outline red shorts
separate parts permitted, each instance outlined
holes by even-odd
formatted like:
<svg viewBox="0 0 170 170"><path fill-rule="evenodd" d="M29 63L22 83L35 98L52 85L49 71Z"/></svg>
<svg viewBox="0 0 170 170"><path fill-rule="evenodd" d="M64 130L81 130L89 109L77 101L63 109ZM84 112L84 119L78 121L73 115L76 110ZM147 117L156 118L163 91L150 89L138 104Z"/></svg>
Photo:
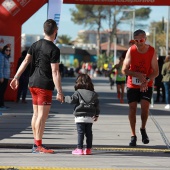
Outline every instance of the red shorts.
<svg viewBox="0 0 170 170"><path fill-rule="evenodd" d="M51 105L52 101L52 90L47 90L34 87L31 87L29 88L32 96L32 103L35 105Z"/></svg>

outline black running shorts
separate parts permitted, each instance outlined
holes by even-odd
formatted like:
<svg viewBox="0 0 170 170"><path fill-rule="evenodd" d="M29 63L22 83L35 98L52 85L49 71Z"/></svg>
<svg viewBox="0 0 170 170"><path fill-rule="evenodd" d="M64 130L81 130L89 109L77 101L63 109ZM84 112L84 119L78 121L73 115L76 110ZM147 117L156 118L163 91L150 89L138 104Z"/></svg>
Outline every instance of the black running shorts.
<svg viewBox="0 0 170 170"><path fill-rule="evenodd" d="M148 87L148 90L145 92L140 92L140 89L131 88L127 88L127 97L128 103L136 102L140 102L142 100L146 100L151 103L151 100L153 91L152 87Z"/></svg>

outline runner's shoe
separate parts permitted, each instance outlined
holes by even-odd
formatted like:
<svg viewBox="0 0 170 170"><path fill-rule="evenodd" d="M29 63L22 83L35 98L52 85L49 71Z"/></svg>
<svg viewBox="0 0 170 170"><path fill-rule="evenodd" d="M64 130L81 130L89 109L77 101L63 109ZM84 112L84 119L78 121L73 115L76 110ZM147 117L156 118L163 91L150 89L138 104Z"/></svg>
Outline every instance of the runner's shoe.
<svg viewBox="0 0 170 170"><path fill-rule="evenodd" d="M137 136L131 136L131 140L129 144L129 146L136 146L137 144L136 145L137 140Z"/></svg>
<svg viewBox="0 0 170 170"><path fill-rule="evenodd" d="M144 144L148 144L149 142L149 138L148 137L145 129L140 129L140 133L142 136L142 141Z"/></svg>
<svg viewBox="0 0 170 170"><path fill-rule="evenodd" d="M120 99L121 95L120 97L120 92L117 93L117 98Z"/></svg>
<svg viewBox="0 0 170 170"><path fill-rule="evenodd" d="M37 150L37 145L35 144L33 144L32 151L32 153L35 153L36 148ZM44 145L42 143L42 147L44 147L45 149L49 149Z"/></svg>
<svg viewBox="0 0 170 170"><path fill-rule="evenodd" d="M124 101L123 99L122 99L120 99L120 103L122 103L123 105Z"/></svg>
<svg viewBox="0 0 170 170"><path fill-rule="evenodd" d="M35 144L33 144L32 151L32 153L36 153L35 150L37 149L37 145Z"/></svg>
<svg viewBox="0 0 170 170"><path fill-rule="evenodd" d="M49 149L45 146L44 145L38 146L34 144L32 149L32 153L45 153L52 154L55 152L53 150Z"/></svg>

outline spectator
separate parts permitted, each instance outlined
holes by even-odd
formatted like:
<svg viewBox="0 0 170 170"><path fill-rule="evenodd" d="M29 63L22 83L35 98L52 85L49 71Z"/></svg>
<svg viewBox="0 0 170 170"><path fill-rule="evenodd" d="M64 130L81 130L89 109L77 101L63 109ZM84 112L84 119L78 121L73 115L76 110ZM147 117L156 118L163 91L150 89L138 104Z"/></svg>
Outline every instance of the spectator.
<svg viewBox="0 0 170 170"><path fill-rule="evenodd" d="M163 77L162 81L164 85L165 89L165 98L166 104L165 109L170 109L169 93L170 87L170 56L166 56L165 60L165 64L164 62L161 73Z"/></svg>
<svg viewBox="0 0 170 170"><path fill-rule="evenodd" d="M7 88L9 79L10 79L10 64L9 59L11 56L10 57L11 52L11 48L9 47L12 47L8 44L6 45L5 45L0 53L0 110L5 110L9 108L4 105L4 98L5 92Z"/></svg>
<svg viewBox="0 0 170 170"><path fill-rule="evenodd" d="M65 102L71 104L75 104L74 111L75 121L77 128L78 137L78 141L77 148L71 152L73 153L71 154L77 155L81 155L85 154L86 155L90 155L91 153L93 136L92 132L92 128L93 122L98 120L99 112L100 114L99 106L99 102L97 93L94 90L94 86L92 82L90 77L86 74L81 74L77 77L75 85L75 91L73 95L71 96L65 96ZM83 148L84 134L86 137L86 148L84 151Z"/></svg>
<svg viewBox="0 0 170 170"><path fill-rule="evenodd" d="M22 74L19 80L19 83L17 95L17 102L16 100L17 104L20 100L21 95L22 97L22 103L27 103L26 101L26 97L28 89L29 76L30 66L29 64L28 66ZM26 56L27 52L27 50L24 50L21 54L21 56L18 61L17 69L19 68L21 64L24 60Z"/></svg>
<svg viewBox="0 0 170 170"><path fill-rule="evenodd" d="M162 102L164 103L165 101L165 88L163 83L162 80L163 77L161 73L163 64L164 62L164 57L159 57L158 60L159 70L159 74L155 79L155 85L154 83L156 90L156 98L154 102L159 102L157 103Z"/></svg>
<svg viewBox="0 0 170 170"><path fill-rule="evenodd" d="M59 69L62 79L64 76L64 64L61 62L59 65Z"/></svg>
<svg viewBox="0 0 170 170"><path fill-rule="evenodd" d="M51 154L55 152L51 149L49 149L43 145L42 140L44 132L45 127L45 123L48 117L49 112L51 107L52 99L52 93L55 87L57 91L56 99L63 103L64 100L61 85L61 78L59 70L60 55L60 51L58 47L53 43L57 36L58 28L55 21L51 19L49 19L44 22L44 32L45 34L44 39L40 39L40 40L32 44L24 60L20 66L18 70L10 84L11 88L15 90L18 88L19 81L18 80L30 62L31 64L29 82L29 88L32 96L33 110L32 122L31 122L34 139L34 144L32 148L32 153L44 153Z"/></svg>

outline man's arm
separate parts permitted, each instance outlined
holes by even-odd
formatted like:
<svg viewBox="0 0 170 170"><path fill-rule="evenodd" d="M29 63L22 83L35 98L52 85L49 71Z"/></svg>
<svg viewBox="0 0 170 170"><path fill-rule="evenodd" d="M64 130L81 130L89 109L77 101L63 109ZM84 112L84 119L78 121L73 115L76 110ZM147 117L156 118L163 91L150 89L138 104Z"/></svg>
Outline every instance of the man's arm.
<svg viewBox="0 0 170 170"><path fill-rule="evenodd" d="M52 75L54 84L57 91L57 98L56 96L57 100L58 100L62 102L64 102L63 98L63 94L61 84L61 78L59 70L59 63L51 63Z"/></svg>
<svg viewBox="0 0 170 170"><path fill-rule="evenodd" d="M122 74L129 75L133 74L132 73L129 69L130 64L131 60L130 51L129 49L126 54L125 58L123 62L122 70Z"/></svg>
<svg viewBox="0 0 170 170"><path fill-rule="evenodd" d="M159 69L158 65L157 56L155 52L154 53L154 54L152 58L151 64L152 70L153 70L151 74L147 76L149 77L146 78L149 78L149 82L151 80L153 80L157 77L159 73ZM145 81L147 82L142 83L140 87L140 91L145 92L148 88L148 80Z"/></svg>
<svg viewBox="0 0 170 170"><path fill-rule="evenodd" d="M157 58L158 58L156 53L155 51L151 62L151 66L153 71L148 77L149 79L154 80L159 74L159 69L158 62Z"/></svg>
<svg viewBox="0 0 170 170"><path fill-rule="evenodd" d="M25 70L31 61L32 57L30 54L27 54L25 58L18 69L14 77L15 79L15 77L19 79L22 74Z"/></svg>
<svg viewBox="0 0 170 170"><path fill-rule="evenodd" d="M15 90L16 89L18 88L19 82L18 81L20 77L27 67L31 61L32 57L30 54L27 54L25 58L20 66L17 71L17 72L12 80L10 84L11 88Z"/></svg>

